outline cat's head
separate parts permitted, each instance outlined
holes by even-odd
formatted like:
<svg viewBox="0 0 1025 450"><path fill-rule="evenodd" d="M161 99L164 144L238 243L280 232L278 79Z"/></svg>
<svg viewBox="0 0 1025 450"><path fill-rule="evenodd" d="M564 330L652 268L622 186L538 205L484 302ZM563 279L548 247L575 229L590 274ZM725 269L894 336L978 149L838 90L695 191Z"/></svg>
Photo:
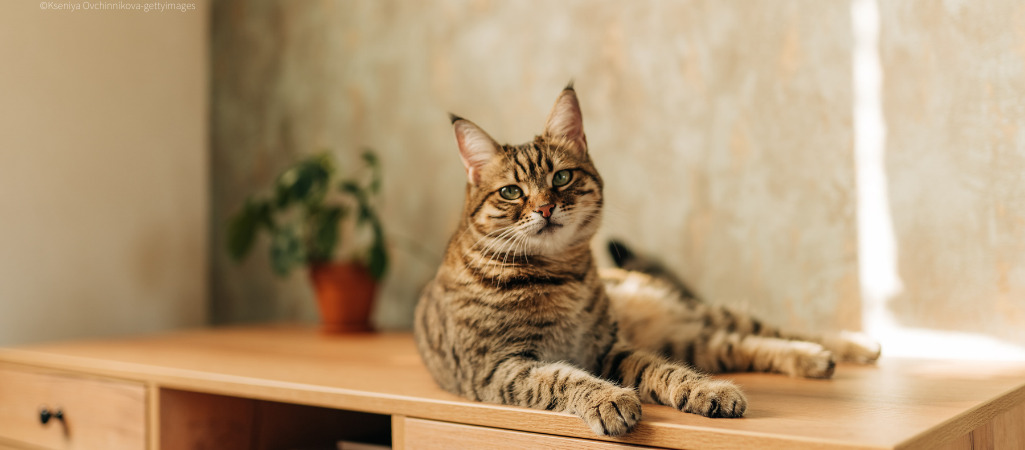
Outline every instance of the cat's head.
<svg viewBox="0 0 1025 450"><path fill-rule="evenodd" d="M453 115L452 120L460 154L468 176L467 201L464 212L469 231L475 235L479 246L487 246L489 252L554 256L570 247L587 244L599 225L602 206L602 181L588 154L581 113L575 90L570 86L561 92L547 120L543 133L530 142L522 145L500 145L478 126L469 121Z"/></svg>

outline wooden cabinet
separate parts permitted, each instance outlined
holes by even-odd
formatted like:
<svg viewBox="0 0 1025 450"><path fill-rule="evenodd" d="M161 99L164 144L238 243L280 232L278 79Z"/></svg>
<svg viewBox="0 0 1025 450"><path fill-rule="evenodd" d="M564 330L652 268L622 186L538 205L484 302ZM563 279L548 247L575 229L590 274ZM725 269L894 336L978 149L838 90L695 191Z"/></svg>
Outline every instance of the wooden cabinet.
<svg viewBox="0 0 1025 450"><path fill-rule="evenodd" d="M877 366L839 365L832 380L804 380L769 374L729 374L746 392L750 405L743 419L710 419L655 405L644 405L643 417L632 432L617 438L597 437L574 415L469 401L441 390L424 368L409 333L324 335L308 327L266 326L191 331L139 338L69 342L0 349L0 449L233 449L332 448L339 439L404 449L545 448L618 449L653 448L920 449L1025 448L1025 364L882 359ZM40 425L40 407L62 410L66 421Z"/></svg>
<svg viewBox="0 0 1025 450"><path fill-rule="evenodd" d="M146 390L141 383L95 379L0 366L0 442L15 448L20 445L56 449L137 449L146 447L146 427L147 415ZM40 415L43 408L51 412L52 417L43 425Z"/></svg>

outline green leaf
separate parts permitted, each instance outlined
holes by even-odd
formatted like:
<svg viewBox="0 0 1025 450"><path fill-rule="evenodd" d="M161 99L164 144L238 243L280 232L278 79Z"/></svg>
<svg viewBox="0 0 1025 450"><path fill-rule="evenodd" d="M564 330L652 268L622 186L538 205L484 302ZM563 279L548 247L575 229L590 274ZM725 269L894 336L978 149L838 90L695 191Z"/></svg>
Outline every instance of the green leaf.
<svg viewBox="0 0 1025 450"><path fill-rule="evenodd" d="M370 149L365 149L361 156L367 165L371 167L377 167L378 163L378 159L375 153Z"/></svg>
<svg viewBox="0 0 1025 450"><path fill-rule="evenodd" d="M378 281L382 280L387 271L389 262L387 253L383 244L375 242L375 243L370 249L367 262L370 273Z"/></svg>
<svg viewBox="0 0 1025 450"><path fill-rule="evenodd" d="M380 281L386 273L389 264L388 255L385 247L383 241L375 241L369 250L367 263L370 273L376 280Z"/></svg>
<svg viewBox="0 0 1025 450"><path fill-rule="evenodd" d="M268 201L261 201L257 202L252 202L249 206L251 209L251 214L255 217L257 225L261 225L269 230L273 230L275 227L275 223L273 217L273 211L271 203Z"/></svg>
<svg viewBox="0 0 1025 450"><path fill-rule="evenodd" d="M365 149L362 155L362 158L367 165L371 170L371 180L368 189L371 194L377 194L380 190L382 174L381 171L381 167L377 155L370 149Z"/></svg>
<svg viewBox="0 0 1025 450"><path fill-rule="evenodd" d="M290 227L283 227L273 231L270 250L271 264L274 272L281 276L285 276L296 266L305 262L305 253L298 234L294 228Z"/></svg>
<svg viewBox="0 0 1025 450"><path fill-rule="evenodd" d="M227 231L227 246L230 256L236 261L240 261L246 257L251 249L256 235L257 228L254 220L242 211L234 216L229 221Z"/></svg>
<svg viewBox="0 0 1025 450"><path fill-rule="evenodd" d="M309 217L310 231L309 252L308 259L312 261L330 261L333 257L334 250L339 240L339 223L346 213L345 209L339 206L333 206L318 210Z"/></svg>
<svg viewBox="0 0 1025 450"><path fill-rule="evenodd" d="M340 183L339 188L342 192L351 194L355 196L359 196L362 194L362 190L356 182L349 180L347 180Z"/></svg>
<svg viewBox="0 0 1025 450"><path fill-rule="evenodd" d="M242 209L230 218L227 229L227 245L230 256L236 261L240 261L248 255L255 241L256 234L260 226L273 227L270 206L267 202L248 199Z"/></svg>
<svg viewBox="0 0 1025 450"><path fill-rule="evenodd" d="M373 232L373 241L367 255L367 265L370 272L373 277L378 280L382 279L386 273L389 265L389 260L386 248L383 230L381 224L376 215L371 214L370 219Z"/></svg>
<svg viewBox="0 0 1025 450"><path fill-rule="evenodd" d="M325 153L314 156L308 160L304 166L305 175L311 180L311 187L301 199L308 204L318 204L322 201L328 189L329 183L334 171L334 165L329 154Z"/></svg>
<svg viewBox="0 0 1025 450"><path fill-rule="evenodd" d="M372 207L369 203L369 199L366 191L354 182L350 181L341 182L340 188L342 191L348 193L354 197L357 203L357 209L358 213L357 218L357 224L362 225L366 223L374 215Z"/></svg>
<svg viewBox="0 0 1025 450"><path fill-rule="evenodd" d="M320 154L308 158L297 163L290 167L278 177L275 184L276 204L279 208L283 208L294 202L300 202L308 204L316 204L322 200L327 190L328 183L334 171L334 166L328 154Z"/></svg>
<svg viewBox="0 0 1025 450"><path fill-rule="evenodd" d="M275 204L277 208L285 208L292 200L293 192L298 181L299 176L299 172L298 168L293 166L288 169L278 176L275 182Z"/></svg>

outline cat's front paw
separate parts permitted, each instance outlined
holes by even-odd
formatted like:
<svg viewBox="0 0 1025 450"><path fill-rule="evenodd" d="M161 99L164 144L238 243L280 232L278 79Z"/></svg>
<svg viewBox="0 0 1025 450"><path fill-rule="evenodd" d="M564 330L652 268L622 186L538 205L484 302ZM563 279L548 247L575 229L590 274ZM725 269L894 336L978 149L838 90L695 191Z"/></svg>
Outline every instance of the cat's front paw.
<svg viewBox="0 0 1025 450"><path fill-rule="evenodd" d="M740 389L731 382L723 380L712 380L708 379L691 388L687 394L686 401L676 405L678 409L686 412L698 414L712 418L730 418L741 417L746 410L747 404L746 397Z"/></svg>
<svg viewBox="0 0 1025 450"><path fill-rule="evenodd" d="M617 386L594 391L587 396L586 405L578 412L585 422L597 435L610 436L619 436L629 431L641 419L641 402L636 392L632 389L621 388Z"/></svg>

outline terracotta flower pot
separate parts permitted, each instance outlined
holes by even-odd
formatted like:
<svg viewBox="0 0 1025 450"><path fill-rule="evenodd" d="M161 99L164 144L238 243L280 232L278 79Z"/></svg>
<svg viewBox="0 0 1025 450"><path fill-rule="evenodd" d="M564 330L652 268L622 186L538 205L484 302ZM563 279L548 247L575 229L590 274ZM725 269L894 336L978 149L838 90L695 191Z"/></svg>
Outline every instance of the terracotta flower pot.
<svg viewBox="0 0 1025 450"><path fill-rule="evenodd" d="M369 321L377 286L376 281L362 264L347 262L335 262L310 265L310 276L317 298L321 317L322 331L326 333L372 332Z"/></svg>

